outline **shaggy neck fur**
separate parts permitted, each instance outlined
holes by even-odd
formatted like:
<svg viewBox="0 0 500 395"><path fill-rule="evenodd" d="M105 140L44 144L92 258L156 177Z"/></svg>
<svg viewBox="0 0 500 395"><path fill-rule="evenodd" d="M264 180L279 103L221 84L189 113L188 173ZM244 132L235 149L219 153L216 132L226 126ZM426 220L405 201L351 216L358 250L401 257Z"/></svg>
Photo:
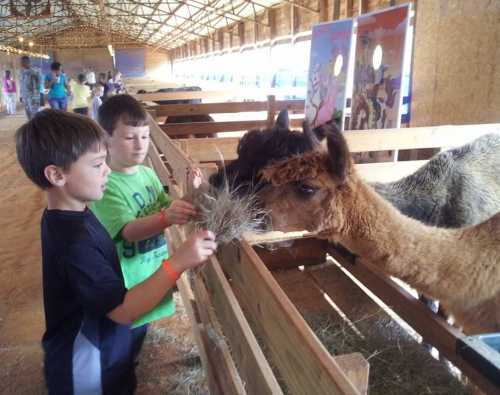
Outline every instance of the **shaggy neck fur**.
<svg viewBox="0 0 500 395"><path fill-rule="evenodd" d="M403 280L427 295L441 300L446 309L453 313L458 323L463 325L465 333L478 333L500 330L500 259L498 248L500 228L500 214L478 226L454 230L430 227L403 215L381 197L368 185L362 182L355 174L351 174L345 185L339 189L335 201L335 207L331 207L322 235L329 234L329 239L340 243L365 260L380 267L387 273Z"/></svg>

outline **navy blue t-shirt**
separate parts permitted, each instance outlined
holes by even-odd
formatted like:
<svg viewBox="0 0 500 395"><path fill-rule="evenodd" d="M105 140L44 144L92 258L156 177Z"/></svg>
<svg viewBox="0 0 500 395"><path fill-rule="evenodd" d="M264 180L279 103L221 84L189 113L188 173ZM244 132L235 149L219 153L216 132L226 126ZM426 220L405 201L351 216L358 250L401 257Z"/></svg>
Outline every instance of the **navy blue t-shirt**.
<svg viewBox="0 0 500 395"><path fill-rule="evenodd" d="M123 302L126 292L118 258L114 244L107 232L89 209L82 212L55 210L45 210L42 219L43 284L46 330L42 340L45 356L44 371L50 394L110 394L121 393L133 374L134 354L137 350L136 337L128 325L117 324L105 315Z"/></svg>

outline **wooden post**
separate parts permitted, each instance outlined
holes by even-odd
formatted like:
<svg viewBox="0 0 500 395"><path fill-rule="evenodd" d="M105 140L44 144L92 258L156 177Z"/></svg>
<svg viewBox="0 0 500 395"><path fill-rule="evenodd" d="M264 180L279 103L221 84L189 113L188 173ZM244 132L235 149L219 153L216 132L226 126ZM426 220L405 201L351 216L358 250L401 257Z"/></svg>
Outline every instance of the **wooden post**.
<svg viewBox="0 0 500 395"><path fill-rule="evenodd" d="M245 43L245 29L244 22L240 22L239 24L238 22L238 29L239 43L240 47L244 45Z"/></svg>
<svg viewBox="0 0 500 395"><path fill-rule="evenodd" d="M268 10L268 23L270 31L270 40L272 41L276 36L277 29L276 24L276 10L275 8L271 8L269 9Z"/></svg>
<svg viewBox="0 0 500 395"><path fill-rule="evenodd" d="M276 103L275 96L273 95L269 95L268 97L267 95L268 103L268 108L267 125L270 129L274 124L274 120L276 111L275 101Z"/></svg>
<svg viewBox="0 0 500 395"><path fill-rule="evenodd" d="M354 14L354 0L347 0L346 3L346 16L349 18L353 16Z"/></svg>
<svg viewBox="0 0 500 395"><path fill-rule="evenodd" d="M318 1L319 15L319 22L323 22L328 21L328 0L320 0Z"/></svg>
<svg viewBox="0 0 500 395"><path fill-rule="evenodd" d="M337 20L340 19L340 0L334 0L333 3L333 13L332 18L333 20Z"/></svg>

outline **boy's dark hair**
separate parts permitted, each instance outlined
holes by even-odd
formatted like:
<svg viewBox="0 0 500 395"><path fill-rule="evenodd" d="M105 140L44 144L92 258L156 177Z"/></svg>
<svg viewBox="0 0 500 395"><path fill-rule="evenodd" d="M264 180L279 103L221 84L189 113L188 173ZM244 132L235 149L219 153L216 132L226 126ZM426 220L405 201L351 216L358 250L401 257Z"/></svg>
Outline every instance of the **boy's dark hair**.
<svg viewBox="0 0 500 395"><path fill-rule="evenodd" d="M77 78L80 83L81 83L85 82L86 78L84 74L78 74Z"/></svg>
<svg viewBox="0 0 500 395"><path fill-rule="evenodd" d="M109 98L99 107L98 116L98 121L102 128L111 136L120 119L123 124L130 126L145 126L148 124L147 113L138 101L131 96L126 94L120 94Z"/></svg>
<svg viewBox="0 0 500 395"><path fill-rule="evenodd" d="M61 69L61 63L57 62L53 62L50 67L52 69L50 70L56 71Z"/></svg>
<svg viewBox="0 0 500 395"><path fill-rule="evenodd" d="M45 168L50 165L58 166L66 170L84 154L95 147L104 142L104 134L99 126L89 118L64 111L47 109L36 114L34 118L19 128L16 133L16 148L18 160L26 174L34 183L44 190L52 186L44 174Z"/></svg>

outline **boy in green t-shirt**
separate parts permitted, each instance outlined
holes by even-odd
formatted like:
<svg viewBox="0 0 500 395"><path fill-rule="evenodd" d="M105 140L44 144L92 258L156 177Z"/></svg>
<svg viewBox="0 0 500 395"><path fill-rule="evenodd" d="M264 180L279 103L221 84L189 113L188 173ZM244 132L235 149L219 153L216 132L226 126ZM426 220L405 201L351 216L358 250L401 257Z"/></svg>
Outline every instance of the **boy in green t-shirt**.
<svg viewBox="0 0 500 395"><path fill-rule="evenodd" d="M168 254L164 231L168 227L174 224L185 224L197 213L194 206L182 200L172 200L164 191L161 183L153 170L142 165L148 151L150 136L146 113L138 101L128 95L117 95L110 98L99 108L98 119L99 123L107 133L108 164L111 169L106 190L102 199L92 204L91 208L115 242L126 286L128 289L143 281L156 271ZM133 326L137 327L159 318L171 315L176 311L171 291L154 309L134 322Z"/></svg>

